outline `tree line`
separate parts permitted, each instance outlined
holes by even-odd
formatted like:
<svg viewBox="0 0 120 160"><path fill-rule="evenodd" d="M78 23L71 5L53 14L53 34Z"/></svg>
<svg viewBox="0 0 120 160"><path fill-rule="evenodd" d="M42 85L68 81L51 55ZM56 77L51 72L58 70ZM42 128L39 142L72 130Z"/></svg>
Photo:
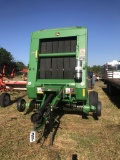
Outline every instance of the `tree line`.
<svg viewBox="0 0 120 160"><path fill-rule="evenodd" d="M13 56L10 52L5 49L1 47L0 48L0 73L4 72L3 71L3 68L5 68L5 71L6 75L12 74L11 73L13 69L14 69L16 73L17 73L25 68L27 68L27 67L23 62L19 61L15 61L14 57Z"/></svg>
<svg viewBox="0 0 120 160"><path fill-rule="evenodd" d="M98 65L92 65L94 66L89 67L91 66L88 66L88 72L92 72L101 77L101 66L100 65L96 66Z"/></svg>

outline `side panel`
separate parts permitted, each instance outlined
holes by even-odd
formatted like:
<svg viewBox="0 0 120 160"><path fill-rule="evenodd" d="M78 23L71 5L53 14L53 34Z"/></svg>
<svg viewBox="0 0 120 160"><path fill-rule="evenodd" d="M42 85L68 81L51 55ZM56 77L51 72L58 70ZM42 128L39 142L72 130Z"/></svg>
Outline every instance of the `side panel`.
<svg viewBox="0 0 120 160"><path fill-rule="evenodd" d="M38 39L33 39L31 38L30 50L29 59L28 75L27 78L27 93L29 98L37 98L36 87L35 88L36 81L37 73L38 67L37 69L38 59L36 59L36 51L38 47L39 43Z"/></svg>

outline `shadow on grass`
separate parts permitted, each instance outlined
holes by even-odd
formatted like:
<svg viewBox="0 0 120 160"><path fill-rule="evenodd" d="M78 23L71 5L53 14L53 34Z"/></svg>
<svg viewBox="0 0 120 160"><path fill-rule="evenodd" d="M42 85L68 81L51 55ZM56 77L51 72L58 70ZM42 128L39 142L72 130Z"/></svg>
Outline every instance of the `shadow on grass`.
<svg viewBox="0 0 120 160"><path fill-rule="evenodd" d="M57 108L57 109L54 110L52 118L47 121L43 129L43 132L39 134L41 135L40 136L37 142L37 143L41 143L41 146L43 146L45 141L47 140L48 136L50 136L50 145L52 145L54 141L56 133L57 133L58 128L60 128L60 120L64 114L63 110L61 110Z"/></svg>
<svg viewBox="0 0 120 160"><path fill-rule="evenodd" d="M10 102L8 106L5 106L5 107L8 107L9 105L11 105L18 102L18 100L26 96L26 94L23 95L18 97L18 98L15 98L16 99L10 100ZM10 96L12 96L10 95ZM11 98L10 99L11 99Z"/></svg>
<svg viewBox="0 0 120 160"><path fill-rule="evenodd" d="M114 95L110 95L108 92L106 87L103 87L102 89L112 102L119 110L120 108L120 91L116 90L116 93Z"/></svg>
<svg viewBox="0 0 120 160"><path fill-rule="evenodd" d="M79 115L83 118L82 119L88 120L89 119L88 115L82 112L76 110L72 110L72 107L70 111L70 107L69 110L67 106L67 110L64 110L65 106L64 107L60 107L54 110L53 113L52 121L50 123L50 119L48 120L43 129L44 130L40 129L42 130L42 135L40 131L40 136L37 142L38 143L42 144L40 145L43 146L45 141L47 140L47 139L49 135L52 140L50 140L50 145L52 145L54 141L57 131L60 127L61 119L65 114L70 114ZM94 120L98 120L98 118L94 113L93 116Z"/></svg>
<svg viewBox="0 0 120 160"><path fill-rule="evenodd" d="M26 94L22 96L21 96L16 99L11 101L11 104L18 102L18 100L26 96Z"/></svg>
<svg viewBox="0 0 120 160"><path fill-rule="evenodd" d="M73 154L72 156L72 160L78 160L77 154Z"/></svg>

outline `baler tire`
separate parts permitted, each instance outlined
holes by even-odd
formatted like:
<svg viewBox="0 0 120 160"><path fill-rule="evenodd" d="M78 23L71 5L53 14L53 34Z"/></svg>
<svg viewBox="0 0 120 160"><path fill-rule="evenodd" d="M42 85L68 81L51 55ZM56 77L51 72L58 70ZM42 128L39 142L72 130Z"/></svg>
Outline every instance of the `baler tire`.
<svg viewBox="0 0 120 160"><path fill-rule="evenodd" d="M96 108L96 116L99 116L97 117L101 116L101 113L102 105L100 101L99 100Z"/></svg>
<svg viewBox="0 0 120 160"><path fill-rule="evenodd" d="M90 107L91 105L97 107L98 103L98 93L95 91L91 91L89 94L89 103Z"/></svg>
<svg viewBox="0 0 120 160"><path fill-rule="evenodd" d="M19 99L17 103L17 109L19 112L23 112L25 110L25 106L26 102L24 99Z"/></svg>
<svg viewBox="0 0 120 160"><path fill-rule="evenodd" d="M0 105L1 107L5 107L9 105L10 103L11 102L9 93L2 93L0 96Z"/></svg>

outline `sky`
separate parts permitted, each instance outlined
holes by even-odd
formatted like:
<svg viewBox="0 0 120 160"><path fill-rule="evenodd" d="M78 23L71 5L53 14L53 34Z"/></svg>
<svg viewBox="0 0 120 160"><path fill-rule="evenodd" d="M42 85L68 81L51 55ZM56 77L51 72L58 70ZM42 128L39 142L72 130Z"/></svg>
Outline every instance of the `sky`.
<svg viewBox="0 0 120 160"><path fill-rule="evenodd" d="M16 61L20 61L27 65L28 65L29 61L30 40L32 32L37 31L43 29L58 28L78 26L83 26L87 27L88 31L88 66L98 65L102 65L108 62L115 60L120 60L120 0L0 0L0 47L4 48L9 52L10 52Z"/></svg>

